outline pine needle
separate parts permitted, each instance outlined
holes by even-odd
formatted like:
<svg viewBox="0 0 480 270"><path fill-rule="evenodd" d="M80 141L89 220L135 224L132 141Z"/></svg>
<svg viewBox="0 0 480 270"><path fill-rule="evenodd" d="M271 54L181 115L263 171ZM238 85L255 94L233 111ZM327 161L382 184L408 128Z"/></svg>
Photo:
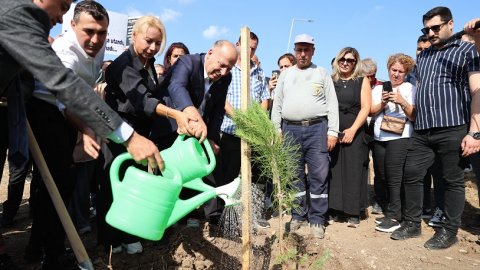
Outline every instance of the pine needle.
<svg viewBox="0 0 480 270"><path fill-rule="evenodd" d="M290 211L299 207L295 202L295 194L299 192L294 188L295 182L299 180L297 176L298 166L298 161L300 157L299 146L293 142L290 138L281 136L269 118L267 112L257 103L253 102L249 108L245 111L235 110L232 119L237 126L236 135L248 143L255 155L252 155L252 163L256 163L260 168L263 176L273 180L274 188L272 201L279 211L280 220L282 220L281 214L284 210ZM284 234L280 232L280 237Z"/></svg>

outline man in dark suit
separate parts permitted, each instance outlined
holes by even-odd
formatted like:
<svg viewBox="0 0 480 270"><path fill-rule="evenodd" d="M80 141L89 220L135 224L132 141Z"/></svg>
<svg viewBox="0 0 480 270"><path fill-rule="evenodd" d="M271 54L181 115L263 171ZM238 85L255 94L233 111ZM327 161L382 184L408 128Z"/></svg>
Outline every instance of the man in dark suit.
<svg viewBox="0 0 480 270"><path fill-rule="evenodd" d="M182 56L172 68L167 72L161 85L162 93L166 95L165 99L168 105L173 108L184 112L188 114L198 121L190 121L190 125L194 127L194 135L202 141L208 137L213 148L217 149L216 144L219 140L219 133L224 113L224 102L226 98L227 89L231 79L230 71L236 60L237 53L233 44L228 41L222 40L218 40L214 45L207 53L187 55ZM157 138L162 128L159 124L155 124L152 133L152 138ZM174 132L177 128L173 121L170 132ZM180 134L187 132L183 130L179 130Z"/></svg>
<svg viewBox="0 0 480 270"><path fill-rule="evenodd" d="M189 114L194 119L198 121L190 121L190 126L193 126L193 134L202 141L207 137L216 155L219 152L220 128L225 112L224 106L228 87L231 81L231 76L230 71L235 64L237 57L237 52L235 47L231 42L219 39L207 53L184 55L168 70L161 85L162 93L166 95L166 103L171 107ZM158 119L154 126L152 133L153 138L158 137L160 132L165 129L160 122L163 119ZM170 138L175 137L174 132L177 128L172 121ZM207 217L210 215L209 206L217 201L208 204L205 210ZM218 170L219 165L217 161L217 167L214 173ZM183 130L179 130L180 133L187 133ZM208 184L217 185L211 182Z"/></svg>

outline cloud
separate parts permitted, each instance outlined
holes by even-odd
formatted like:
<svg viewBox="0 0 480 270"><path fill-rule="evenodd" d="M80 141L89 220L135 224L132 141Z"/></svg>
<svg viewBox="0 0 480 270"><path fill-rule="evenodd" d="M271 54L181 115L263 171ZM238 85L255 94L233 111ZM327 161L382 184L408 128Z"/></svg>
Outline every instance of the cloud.
<svg viewBox="0 0 480 270"><path fill-rule="evenodd" d="M140 11L132 7L128 7L127 11L127 15L130 17L138 17L144 15Z"/></svg>
<svg viewBox="0 0 480 270"><path fill-rule="evenodd" d="M160 17L163 22L174 21L180 16L181 16L181 13L177 11L170 9L164 9L160 15Z"/></svg>
<svg viewBox="0 0 480 270"><path fill-rule="evenodd" d="M229 32L228 28L224 27L220 27L215 25L212 25L210 26L202 32L202 34L205 38L209 39L213 39L218 37Z"/></svg>

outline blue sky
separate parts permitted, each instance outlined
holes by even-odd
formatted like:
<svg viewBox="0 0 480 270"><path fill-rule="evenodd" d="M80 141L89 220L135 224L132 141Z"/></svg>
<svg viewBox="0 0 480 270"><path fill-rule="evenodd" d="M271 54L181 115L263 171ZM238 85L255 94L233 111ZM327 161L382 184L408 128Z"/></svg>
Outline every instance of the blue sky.
<svg viewBox="0 0 480 270"><path fill-rule="evenodd" d="M472 18L480 17L480 0L406 0L402 1L358 0L329 1L313 0L280 0L274 1L246 0L111 0L98 0L109 10L134 16L151 14L159 16L166 26L167 34L167 46L173 42L181 41L187 45L191 53L206 52L217 38L237 42L242 27L247 26L260 37L257 54L268 77L272 70L277 68L277 58L286 52L292 19L309 19L315 22L294 21L291 42L297 34L308 33L316 39L316 49L313 62L330 70L330 61L344 46L351 46L358 49L362 58L374 58L379 66L377 77L387 80L386 63L388 56L401 51L414 57L417 39L423 26L421 19L422 15L433 7L442 5L450 8L453 14L455 32L460 31L466 21ZM52 37L61 31L57 25L52 31ZM163 54L156 57L158 62L163 62ZM292 52L293 44L289 44Z"/></svg>

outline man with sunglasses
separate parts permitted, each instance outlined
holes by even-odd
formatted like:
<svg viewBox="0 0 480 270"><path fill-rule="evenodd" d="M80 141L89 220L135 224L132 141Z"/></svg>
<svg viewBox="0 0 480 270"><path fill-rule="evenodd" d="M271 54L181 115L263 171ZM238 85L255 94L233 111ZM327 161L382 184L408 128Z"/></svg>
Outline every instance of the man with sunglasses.
<svg viewBox="0 0 480 270"><path fill-rule="evenodd" d="M395 240L403 240L421 235L421 222L423 191L423 177L431 165L438 159L441 170L441 177L445 190L445 220L436 231L433 237L426 242L424 246L429 249L444 249L450 247L458 241L457 234L464 208L465 198L464 176L462 163L462 158L477 153L480 149L480 81L480 57L473 44L457 40L448 40L453 34L453 22L452 15L449 9L445 7L436 7L426 13L423 17L424 27L421 31L426 35L432 44L430 48L421 52L418 56L416 74L418 79L416 101L417 115L411 140L406 159L404 178L405 194L405 210L404 221L401 227L392 233L391 238Z"/></svg>

